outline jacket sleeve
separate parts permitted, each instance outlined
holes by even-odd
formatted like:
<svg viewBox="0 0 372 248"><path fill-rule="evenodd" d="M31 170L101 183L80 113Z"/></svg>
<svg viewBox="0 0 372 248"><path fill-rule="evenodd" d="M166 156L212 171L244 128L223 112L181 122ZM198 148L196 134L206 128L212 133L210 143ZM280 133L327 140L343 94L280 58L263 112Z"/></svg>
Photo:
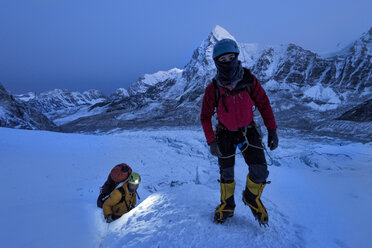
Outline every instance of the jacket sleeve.
<svg viewBox="0 0 372 248"><path fill-rule="evenodd" d="M112 214L112 207L114 206L120 202L122 196L119 190L115 189L110 196L104 203L103 206L103 210L104 218L106 218L110 215Z"/></svg>
<svg viewBox="0 0 372 248"><path fill-rule="evenodd" d="M215 138L215 137L212 125L212 117L214 113L215 105L214 107L215 103L214 87L212 83L207 86L203 98L201 113L201 121L204 133L208 144L210 144Z"/></svg>
<svg viewBox="0 0 372 248"><path fill-rule="evenodd" d="M256 77L254 77L254 82L252 86L252 92L251 96L261 115L264 121L265 126L269 129L277 129L277 125L276 124L274 115L268 98L265 91Z"/></svg>

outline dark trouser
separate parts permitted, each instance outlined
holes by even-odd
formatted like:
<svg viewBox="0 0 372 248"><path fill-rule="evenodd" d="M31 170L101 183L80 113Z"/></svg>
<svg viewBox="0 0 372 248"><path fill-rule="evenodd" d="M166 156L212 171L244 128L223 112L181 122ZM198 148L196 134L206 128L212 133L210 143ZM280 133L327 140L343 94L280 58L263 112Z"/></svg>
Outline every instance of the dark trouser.
<svg viewBox="0 0 372 248"><path fill-rule="evenodd" d="M267 169L267 165L263 150L249 146L243 153L245 161L249 167L249 176L252 181L256 183L264 183L268 177L269 173ZM236 153L236 147L246 141L242 132L243 131L229 131L225 129L217 130L217 141L220 150L223 156L229 156ZM234 181L234 172L235 156L229 158L219 158L218 161L220 167L221 183L230 183ZM262 146L259 134L255 127L247 128L246 136L250 144L260 147ZM248 145L244 143L245 144L241 147L238 148L243 151L246 147Z"/></svg>

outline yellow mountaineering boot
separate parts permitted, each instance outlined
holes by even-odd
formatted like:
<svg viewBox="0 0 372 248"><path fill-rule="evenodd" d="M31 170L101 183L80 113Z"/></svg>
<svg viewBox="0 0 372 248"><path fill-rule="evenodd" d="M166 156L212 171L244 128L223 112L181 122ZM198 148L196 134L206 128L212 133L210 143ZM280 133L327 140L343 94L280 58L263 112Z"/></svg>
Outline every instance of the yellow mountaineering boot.
<svg viewBox="0 0 372 248"><path fill-rule="evenodd" d="M263 183L256 183L252 181L249 177L249 173L247 177L246 187L244 191L243 192L243 200L244 204L249 206L254 216L258 221L260 225L264 225L264 226L268 225L268 215L265 207L260 199L263 190L267 182Z"/></svg>
<svg viewBox="0 0 372 248"><path fill-rule="evenodd" d="M227 220L226 219L233 216L235 207L234 195L235 185L235 181L231 182L233 183L224 183L220 182L221 196L221 204L218 205L214 213L214 222L219 223L223 223Z"/></svg>

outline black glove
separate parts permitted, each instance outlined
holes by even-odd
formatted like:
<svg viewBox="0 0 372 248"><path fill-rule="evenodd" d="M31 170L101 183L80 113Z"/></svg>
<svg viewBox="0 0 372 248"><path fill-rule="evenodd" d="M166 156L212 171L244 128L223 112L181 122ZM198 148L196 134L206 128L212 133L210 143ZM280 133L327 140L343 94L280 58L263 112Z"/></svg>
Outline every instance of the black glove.
<svg viewBox="0 0 372 248"><path fill-rule="evenodd" d="M222 155L222 153L221 153L217 143L216 139L214 140L209 144L210 148L210 153L214 156L221 157Z"/></svg>
<svg viewBox="0 0 372 248"><path fill-rule="evenodd" d="M113 222L115 220L113 220L111 215L110 215L106 218L106 222L109 223Z"/></svg>
<svg viewBox="0 0 372 248"><path fill-rule="evenodd" d="M268 132L268 148L269 146L270 150L272 150L276 149L278 146L278 141L279 143L278 137L276 131L276 129L269 129Z"/></svg>

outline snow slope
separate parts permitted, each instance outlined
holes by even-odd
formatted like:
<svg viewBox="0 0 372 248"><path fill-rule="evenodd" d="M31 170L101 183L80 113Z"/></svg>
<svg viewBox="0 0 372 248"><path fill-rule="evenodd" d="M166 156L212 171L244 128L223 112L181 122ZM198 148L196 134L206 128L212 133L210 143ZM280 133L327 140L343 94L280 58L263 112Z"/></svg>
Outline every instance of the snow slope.
<svg viewBox="0 0 372 248"><path fill-rule="evenodd" d="M267 207L270 217L268 228L262 228L256 223L249 210L241 201L240 196L245 184L247 169L241 156L237 156L235 172L237 184L235 193L237 206L234 217L222 225L212 223L212 214L219 200L218 169L217 160L209 154L202 131L198 129L135 130L103 135L66 134L43 131L31 131L0 128L0 195L3 201L0 207L0 244L4 247L261 247L370 247L372 240L370 225L372 218L370 211L372 207L372 143L363 144L322 137L305 136L288 131L280 133L280 147L271 154L274 159L269 178L272 182L264 191L263 200ZM137 207L117 221L110 224L105 223L100 209L96 209L96 197L111 168L121 162L126 162L142 175L142 183L139 189L141 199Z"/></svg>

